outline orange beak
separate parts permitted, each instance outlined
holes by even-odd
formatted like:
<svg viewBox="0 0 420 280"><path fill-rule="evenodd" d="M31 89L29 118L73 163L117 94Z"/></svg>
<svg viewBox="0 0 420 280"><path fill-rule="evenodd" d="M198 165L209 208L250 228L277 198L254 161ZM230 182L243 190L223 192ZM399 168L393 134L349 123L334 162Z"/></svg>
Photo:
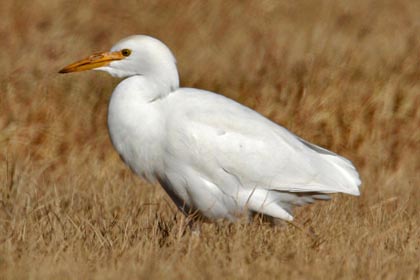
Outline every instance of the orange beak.
<svg viewBox="0 0 420 280"><path fill-rule="evenodd" d="M59 71L59 73L66 73L83 71L97 68L109 65L113 61L124 59L126 57L119 51L114 52L107 52L97 53L92 55L88 57L68 65Z"/></svg>

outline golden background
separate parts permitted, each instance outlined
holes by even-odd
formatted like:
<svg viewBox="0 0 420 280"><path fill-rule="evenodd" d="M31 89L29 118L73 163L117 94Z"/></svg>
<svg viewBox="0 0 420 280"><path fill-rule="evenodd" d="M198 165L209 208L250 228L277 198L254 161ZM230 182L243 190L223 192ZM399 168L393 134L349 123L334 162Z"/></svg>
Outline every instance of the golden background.
<svg viewBox="0 0 420 280"><path fill-rule="evenodd" d="M357 279L419 279L420 269L420 1L334 1L330 0L298 1L169 1L70 1L37 0L33 1L0 1L0 279L261 279L266 278ZM188 231L182 236L183 218L160 188L137 178L120 160L109 141L106 125L107 102L118 80L94 71L68 75L56 74L60 68L93 52L107 50L117 41L131 34L146 34L159 38L171 48L177 58L182 86L201 88L221 93L254 109L306 139L332 150L351 159L360 172L363 183L360 198L336 194L332 201L304 207L296 211L296 220L315 232L321 241L316 243L303 232L289 225L274 228L257 220L250 224L204 224L199 237Z"/></svg>

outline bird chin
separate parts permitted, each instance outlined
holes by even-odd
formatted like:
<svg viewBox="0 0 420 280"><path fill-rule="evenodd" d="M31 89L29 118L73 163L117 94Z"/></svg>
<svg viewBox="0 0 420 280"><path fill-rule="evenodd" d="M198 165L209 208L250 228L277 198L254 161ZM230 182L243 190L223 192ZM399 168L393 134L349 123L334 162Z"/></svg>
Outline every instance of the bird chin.
<svg viewBox="0 0 420 280"><path fill-rule="evenodd" d="M121 70L108 66L104 66L96 68L93 70L99 71L103 71L108 73L112 76L118 78L124 78L130 76L130 74L125 71Z"/></svg>

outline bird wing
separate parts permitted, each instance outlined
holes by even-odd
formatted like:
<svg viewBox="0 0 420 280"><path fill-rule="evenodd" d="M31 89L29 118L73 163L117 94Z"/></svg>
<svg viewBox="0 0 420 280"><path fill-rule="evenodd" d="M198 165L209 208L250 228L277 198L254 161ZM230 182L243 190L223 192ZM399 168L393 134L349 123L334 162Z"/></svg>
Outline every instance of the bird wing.
<svg viewBox="0 0 420 280"><path fill-rule="evenodd" d="M339 192L358 195L360 182L358 173L350 161L334 153L303 140L286 129L272 122L258 113L234 101L220 95L195 89L182 88L171 94L168 99L169 104L167 130L168 136L167 153L192 167L209 181L213 182L221 188L226 183L220 173L224 172L238 181L243 188L275 190L285 192L309 192L332 193Z"/></svg>

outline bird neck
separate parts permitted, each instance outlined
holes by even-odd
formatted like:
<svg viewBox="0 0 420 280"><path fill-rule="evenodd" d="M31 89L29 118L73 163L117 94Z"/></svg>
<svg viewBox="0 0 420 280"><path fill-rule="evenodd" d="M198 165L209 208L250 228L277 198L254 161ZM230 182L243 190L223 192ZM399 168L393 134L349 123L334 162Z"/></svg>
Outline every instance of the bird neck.
<svg viewBox="0 0 420 280"><path fill-rule="evenodd" d="M108 111L108 126L111 139L114 146L124 160L136 173L142 175L152 182L154 179L154 172L162 163L162 156L161 143L165 138L165 116L162 104L164 101L159 96L158 90L161 89L155 82L141 75L136 75L125 79L115 88L110 100Z"/></svg>
<svg viewBox="0 0 420 280"><path fill-rule="evenodd" d="M152 85L153 85L155 98L161 98L165 97L170 93L174 91L179 88L179 77L177 69L175 64L167 65L161 67L156 71L151 72L144 75L145 79Z"/></svg>

